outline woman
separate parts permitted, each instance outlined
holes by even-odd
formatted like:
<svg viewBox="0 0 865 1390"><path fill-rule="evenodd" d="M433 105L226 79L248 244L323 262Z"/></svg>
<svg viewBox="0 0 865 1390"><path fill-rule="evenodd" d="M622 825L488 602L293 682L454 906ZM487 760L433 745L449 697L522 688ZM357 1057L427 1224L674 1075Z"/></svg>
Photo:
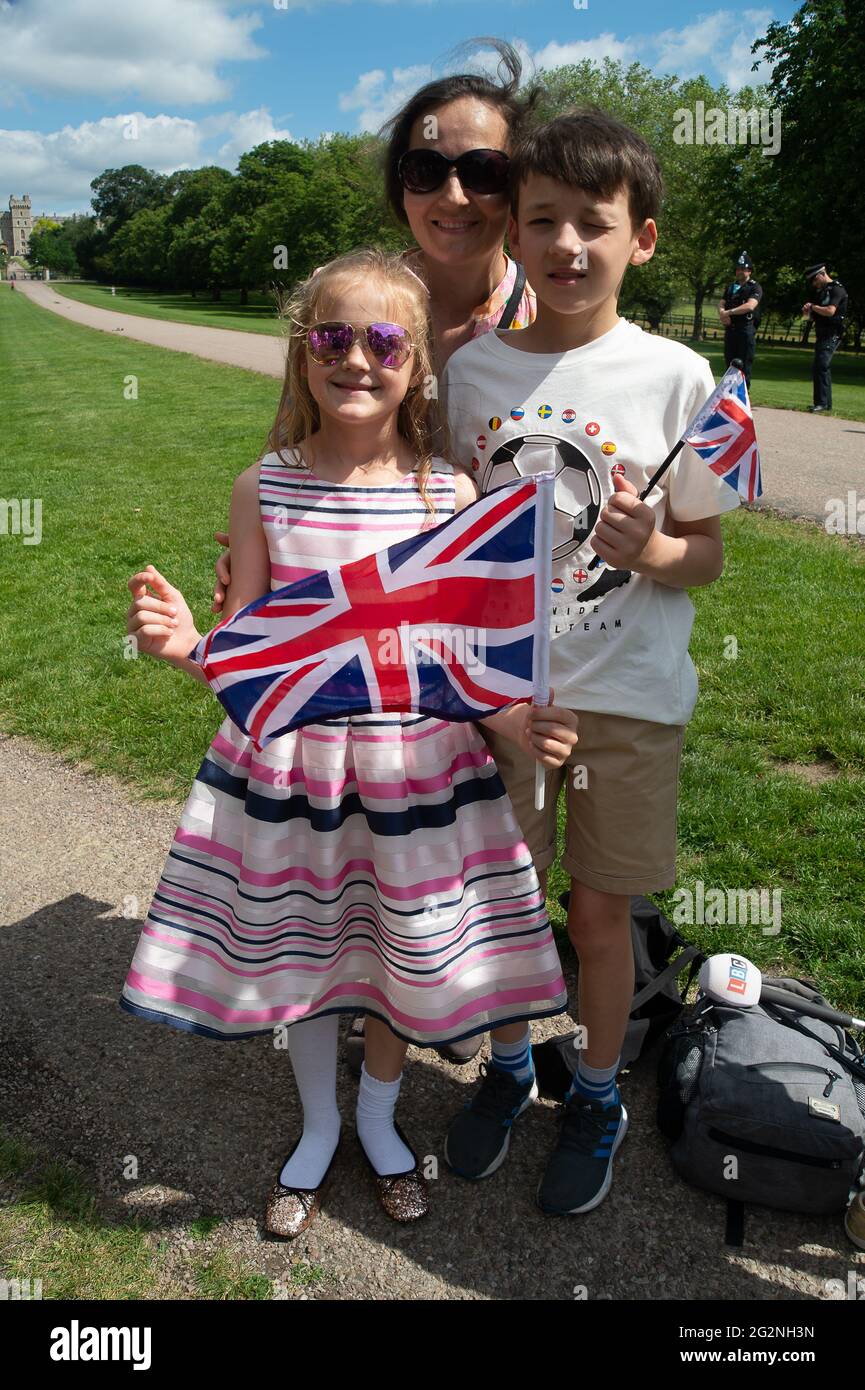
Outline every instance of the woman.
<svg viewBox="0 0 865 1390"><path fill-rule="evenodd" d="M426 85L386 124L381 133L387 141L385 176L387 198L396 219L409 227L418 246L406 254L408 262L428 288L437 366L441 369L457 347L496 327L525 328L535 317L535 298L518 265L503 251L509 211L507 158L538 99L539 88L517 96L522 63L510 45L495 43L508 79L497 84L485 76L465 74L446 77Z"/></svg>
<svg viewBox="0 0 865 1390"><path fill-rule="evenodd" d="M495 328L523 329L535 318L535 297L520 266L503 250L509 215L508 158L541 94L537 85L518 95L523 64L512 46L497 40L491 42L499 57L500 83L478 74L457 74L434 81L421 88L383 128L381 134L386 141L385 184L388 201L397 220L410 228L417 245L405 253L406 262L427 288L435 364L440 371L455 350L476 337ZM482 1035L441 1047L440 1055L452 1062L465 1063L475 1056L483 1040ZM213 611L221 611L230 577L230 558L227 550L217 559ZM349 1046L349 1061L359 1073L362 1057L362 1020L357 1020ZM228 535L217 531L216 540L227 546Z"/></svg>

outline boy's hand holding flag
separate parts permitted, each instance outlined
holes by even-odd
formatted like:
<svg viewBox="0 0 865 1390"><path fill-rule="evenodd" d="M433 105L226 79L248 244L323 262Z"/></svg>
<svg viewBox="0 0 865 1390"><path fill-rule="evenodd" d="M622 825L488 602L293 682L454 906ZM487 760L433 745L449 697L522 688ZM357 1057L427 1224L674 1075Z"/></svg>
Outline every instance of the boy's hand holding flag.
<svg viewBox="0 0 865 1390"><path fill-rule="evenodd" d="M641 493L619 476L613 479L616 492L607 505L591 540L597 556L588 566L590 572L604 562L615 568L627 569L642 551L633 549L642 527L649 526L642 542L645 546L654 528L654 517L649 508L639 509L686 443L690 445L719 477L738 492L745 501L752 502L762 495L761 469L752 412L743 372L735 360ZM602 549L593 543L600 538Z"/></svg>

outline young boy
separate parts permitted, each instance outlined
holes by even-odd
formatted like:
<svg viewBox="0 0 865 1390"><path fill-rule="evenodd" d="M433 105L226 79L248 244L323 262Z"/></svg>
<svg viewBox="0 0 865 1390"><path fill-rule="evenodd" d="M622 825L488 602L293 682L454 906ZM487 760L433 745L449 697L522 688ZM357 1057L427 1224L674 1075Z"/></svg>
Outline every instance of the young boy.
<svg viewBox="0 0 865 1390"><path fill-rule="evenodd" d="M559 116L528 136L513 158L510 244L537 295L537 320L519 332L488 333L454 353L442 382L456 457L470 465L483 491L549 462L550 444L557 456L551 679L557 705L577 711L579 740L565 767L547 775L545 810L534 811L534 763L499 735L486 734L542 879L556 852L556 802L563 780L567 795L566 868L572 877L568 933L579 960L579 1017L588 1038L562 1112L560 1134L538 1189L538 1204L549 1215L585 1212L600 1204L610 1187L614 1157L629 1123L615 1083L634 985L629 897L671 887L675 881L677 781L683 734L697 697L697 678L688 650L694 610L685 590L717 580L724 566L719 514L737 506L738 496L686 446L644 503L637 497L715 385L708 363L685 345L649 335L617 315L617 299L627 266L647 263L654 251L662 184L652 149L634 131L596 110ZM471 1180L489 1176L505 1160L513 1121L537 1098L527 1024L517 1022L492 1032L492 1059L473 1102L451 1123L445 1154L454 1171ZM589 569L597 554L606 564Z"/></svg>

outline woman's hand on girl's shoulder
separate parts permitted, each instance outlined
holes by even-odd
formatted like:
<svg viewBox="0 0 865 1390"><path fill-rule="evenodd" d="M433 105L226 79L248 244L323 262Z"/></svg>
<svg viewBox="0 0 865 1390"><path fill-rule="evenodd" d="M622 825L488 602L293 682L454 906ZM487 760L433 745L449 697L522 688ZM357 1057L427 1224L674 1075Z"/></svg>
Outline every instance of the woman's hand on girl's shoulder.
<svg viewBox="0 0 865 1390"><path fill-rule="evenodd" d="M480 495L480 491L473 477L459 466L454 466L455 510L457 513L478 499Z"/></svg>
<svg viewBox="0 0 865 1390"><path fill-rule="evenodd" d="M214 538L220 546L226 547L215 561L214 568L216 575L211 611L218 614L223 612L228 590L232 581L231 562L232 560L228 532L217 530L214 534ZM240 485L241 492L246 495L253 491L257 509L258 504L258 485L260 462L241 472L235 482L235 490Z"/></svg>
<svg viewBox="0 0 865 1390"><path fill-rule="evenodd" d="M185 660L200 640L192 615L181 592L172 586L151 564L130 578L127 585L134 598L127 615L127 633L135 638L137 650L154 657L176 663Z"/></svg>
<svg viewBox="0 0 865 1390"><path fill-rule="evenodd" d="M259 463L239 473L233 486L230 509L229 532L231 548L231 585L222 612L224 618L231 617L250 602L268 592L270 585L270 559L267 540L262 523L259 484Z"/></svg>
<svg viewBox="0 0 865 1390"><path fill-rule="evenodd" d="M213 565L216 574L211 611L217 614L221 613L231 581L231 555L229 547L229 536L227 532L217 531L213 535L217 543L224 548Z"/></svg>

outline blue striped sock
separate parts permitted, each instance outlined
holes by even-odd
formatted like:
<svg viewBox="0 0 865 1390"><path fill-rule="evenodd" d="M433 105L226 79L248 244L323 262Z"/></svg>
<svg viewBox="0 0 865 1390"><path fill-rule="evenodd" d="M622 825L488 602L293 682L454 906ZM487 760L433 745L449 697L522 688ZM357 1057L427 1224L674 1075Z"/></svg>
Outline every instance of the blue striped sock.
<svg viewBox="0 0 865 1390"><path fill-rule="evenodd" d="M498 1042L495 1037L491 1038L492 1052L491 1065L496 1069L508 1072L522 1086L529 1084L534 1078L534 1069L531 1052L530 1030L527 1026L524 1037L517 1042L509 1044Z"/></svg>
<svg viewBox="0 0 865 1390"><path fill-rule="evenodd" d="M580 1053L577 1066L570 1088L565 1098L565 1104L574 1096L579 1095L591 1101L598 1101L606 1108L620 1104L620 1097L616 1083L616 1077L620 1064L620 1058L609 1068L593 1068L587 1065Z"/></svg>

